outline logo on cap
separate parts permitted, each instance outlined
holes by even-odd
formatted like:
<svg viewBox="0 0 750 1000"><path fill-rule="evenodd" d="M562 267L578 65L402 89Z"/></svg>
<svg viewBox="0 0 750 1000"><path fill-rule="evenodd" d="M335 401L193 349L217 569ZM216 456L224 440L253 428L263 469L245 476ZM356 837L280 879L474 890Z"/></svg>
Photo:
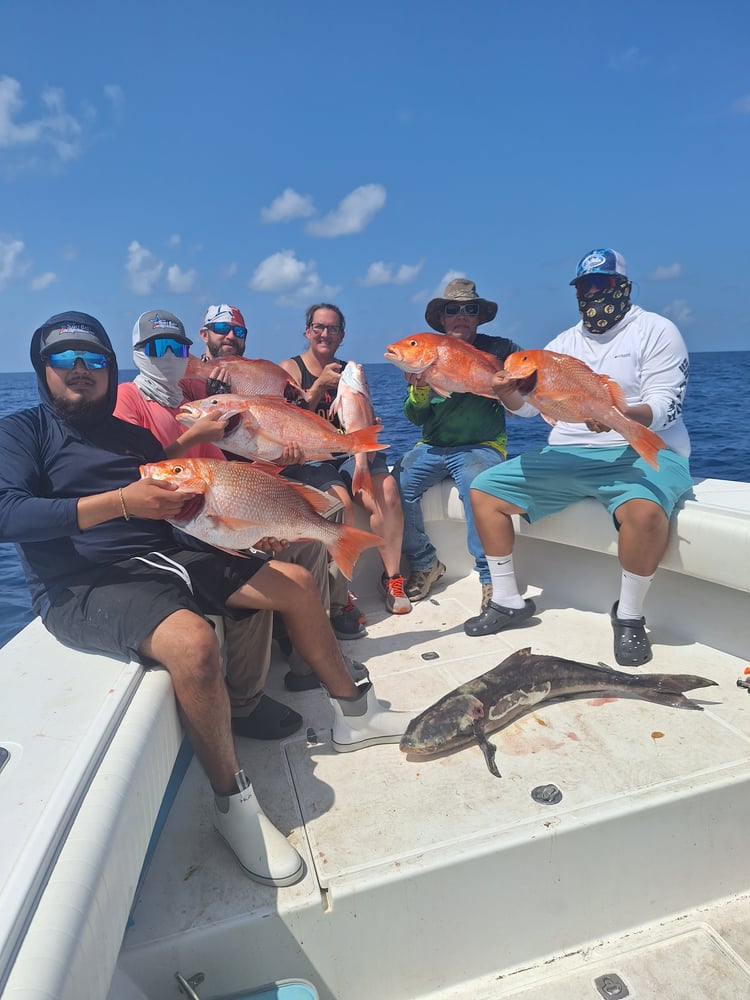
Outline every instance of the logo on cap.
<svg viewBox="0 0 750 1000"><path fill-rule="evenodd" d="M83 324L67 324L58 328L58 332L61 334L73 335L78 334L88 334L96 336L94 329Z"/></svg>
<svg viewBox="0 0 750 1000"><path fill-rule="evenodd" d="M580 273L584 273L597 267L599 267L607 263L607 257L600 253L592 253L583 259L580 263L578 269Z"/></svg>
<svg viewBox="0 0 750 1000"><path fill-rule="evenodd" d="M166 319L162 319L157 313L151 321L152 327L155 330L160 330L164 329L180 331L180 327L176 322Z"/></svg>

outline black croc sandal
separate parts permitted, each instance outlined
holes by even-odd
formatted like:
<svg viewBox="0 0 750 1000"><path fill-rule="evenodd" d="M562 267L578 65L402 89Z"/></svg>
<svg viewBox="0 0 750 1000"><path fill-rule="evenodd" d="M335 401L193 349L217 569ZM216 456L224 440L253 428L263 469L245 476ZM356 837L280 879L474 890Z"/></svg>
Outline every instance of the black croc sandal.
<svg viewBox="0 0 750 1000"><path fill-rule="evenodd" d="M530 599L526 599L523 608L517 609L504 608L490 601L480 615L469 619L464 624L464 632L470 636L478 636L494 634L504 629L518 625L525 621L535 613L536 609L534 602Z"/></svg>
<svg viewBox="0 0 750 1000"><path fill-rule="evenodd" d="M645 627L646 622L645 617L638 619L622 620L617 617L618 603L616 601L612 608L610 617L614 633L614 656L618 665L636 667L649 662L652 658L652 651Z"/></svg>

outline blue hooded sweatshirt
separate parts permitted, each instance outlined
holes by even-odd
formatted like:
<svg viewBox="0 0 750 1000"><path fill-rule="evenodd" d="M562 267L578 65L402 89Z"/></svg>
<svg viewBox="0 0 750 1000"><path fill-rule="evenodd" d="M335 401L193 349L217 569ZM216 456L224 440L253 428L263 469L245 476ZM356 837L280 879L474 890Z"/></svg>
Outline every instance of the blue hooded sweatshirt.
<svg viewBox="0 0 750 1000"><path fill-rule="evenodd" d="M175 547L172 529L166 521L133 518L108 521L82 532L77 525L77 502L80 497L112 491L139 479L139 465L166 458L161 445L148 430L112 417L117 393L118 368L109 337L100 322L88 314L70 311L53 316L33 334L30 355L37 377L41 404L0 419L0 540L16 543L36 614L45 618L51 603L68 582L98 566L111 564L145 552ZM56 333L56 349L76 348L96 351L92 338L101 343L101 353L108 355L108 415L84 430L71 426L56 413L47 384L45 364L40 354L46 335L67 325L88 331L86 343L74 332L68 342Z"/></svg>

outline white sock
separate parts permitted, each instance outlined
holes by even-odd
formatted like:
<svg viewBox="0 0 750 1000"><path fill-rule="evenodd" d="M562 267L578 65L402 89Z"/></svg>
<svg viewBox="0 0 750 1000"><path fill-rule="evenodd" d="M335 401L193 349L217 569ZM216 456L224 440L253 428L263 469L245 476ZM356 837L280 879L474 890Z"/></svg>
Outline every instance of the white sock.
<svg viewBox="0 0 750 1000"><path fill-rule="evenodd" d="M648 591L654 578L654 574L646 577L633 574L623 570L621 580L621 589L617 613L617 617L622 620L637 620L643 617L643 604Z"/></svg>
<svg viewBox="0 0 750 1000"><path fill-rule="evenodd" d="M486 556L493 588L492 601L498 606L514 609L524 608L525 603L519 592L514 569L512 553L506 556Z"/></svg>

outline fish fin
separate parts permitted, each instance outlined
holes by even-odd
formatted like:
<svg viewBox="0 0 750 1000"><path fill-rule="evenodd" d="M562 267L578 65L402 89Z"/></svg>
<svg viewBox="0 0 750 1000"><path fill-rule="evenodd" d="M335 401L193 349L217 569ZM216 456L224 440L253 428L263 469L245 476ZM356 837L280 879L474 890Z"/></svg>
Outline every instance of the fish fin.
<svg viewBox="0 0 750 1000"><path fill-rule="evenodd" d="M668 448L665 442L651 429L633 421L629 421L633 425L625 435L629 443L648 464L658 470L659 466L657 457L660 450Z"/></svg>
<svg viewBox="0 0 750 1000"><path fill-rule="evenodd" d="M330 495L311 486L280 477L283 481L301 497L319 514L324 517L339 505L339 501Z"/></svg>
<svg viewBox="0 0 750 1000"><path fill-rule="evenodd" d="M697 675L646 674L638 676L639 683L633 692L643 700L670 707L694 710L703 710L702 706L686 697L683 692L706 687L717 686L717 682Z"/></svg>
<svg viewBox="0 0 750 1000"><path fill-rule="evenodd" d="M599 375L603 382L608 386L614 406L623 413L624 413L628 406L625 394L618 382L609 376L605 375Z"/></svg>
<svg viewBox="0 0 750 1000"><path fill-rule="evenodd" d="M496 749L496 745L490 742L485 735L483 718L476 718L473 723L473 730L475 738L483 754L490 773L499 778L502 777L495 762Z"/></svg>
<svg viewBox="0 0 750 1000"><path fill-rule="evenodd" d="M336 539L327 546L329 552L343 574L347 579L351 580L356 562L360 555L365 549L382 545L384 541L381 536L346 525L337 525Z"/></svg>
<svg viewBox="0 0 750 1000"><path fill-rule="evenodd" d="M372 480L370 470L370 464L365 455L365 462L361 463L356 460L354 474L352 480L352 490L354 494L361 492L367 494L374 499Z"/></svg>
<svg viewBox="0 0 750 1000"><path fill-rule="evenodd" d="M377 437L383 428L383 424L374 424L368 427L342 435L342 442L346 442L346 446L342 450L346 451L351 454L373 451L384 450L390 446L388 444L378 444Z"/></svg>

